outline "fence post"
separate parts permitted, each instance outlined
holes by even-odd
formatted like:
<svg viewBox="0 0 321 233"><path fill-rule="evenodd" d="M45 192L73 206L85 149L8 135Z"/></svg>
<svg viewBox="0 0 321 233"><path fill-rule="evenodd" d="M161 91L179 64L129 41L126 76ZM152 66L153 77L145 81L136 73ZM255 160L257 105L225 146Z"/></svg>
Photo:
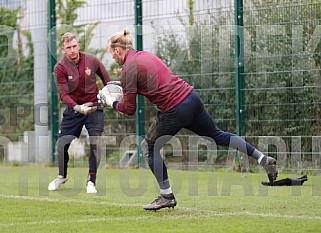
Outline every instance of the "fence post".
<svg viewBox="0 0 321 233"><path fill-rule="evenodd" d="M236 105L236 131L238 135L242 135L243 131L244 109L244 46L243 23L243 0L235 0L235 83Z"/></svg>
<svg viewBox="0 0 321 233"><path fill-rule="evenodd" d="M49 54L49 67L50 89L50 117L51 139L51 162L54 163L55 161L55 143L57 140L58 136L59 114L58 103L58 99L56 87L54 79L54 68L56 61L56 29L55 31L56 21L55 0L50 0L48 5L49 9L48 11L49 15L48 19L49 39L49 47L50 45Z"/></svg>
<svg viewBox="0 0 321 233"><path fill-rule="evenodd" d="M243 0L234 0L235 16L235 84L236 106L236 132L240 137L243 133L244 107L244 49L243 20ZM237 152L236 160L237 160L240 172L242 170L241 163L240 152Z"/></svg>
<svg viewBox="0 0 321 233"><path fill-rule="evenodd" d="M143 96L139 95L137 97L136 122L136 130L137 158L137 166L139 167L141 163L141 149L140 145L142 136L145 134L144 129L144 100ZM143 50L143 41L142 22L143 24L142 17L142 0L135 0L135 5L134 3L135 11L135 29L136 45L136 49L139 50Z"/></svg>

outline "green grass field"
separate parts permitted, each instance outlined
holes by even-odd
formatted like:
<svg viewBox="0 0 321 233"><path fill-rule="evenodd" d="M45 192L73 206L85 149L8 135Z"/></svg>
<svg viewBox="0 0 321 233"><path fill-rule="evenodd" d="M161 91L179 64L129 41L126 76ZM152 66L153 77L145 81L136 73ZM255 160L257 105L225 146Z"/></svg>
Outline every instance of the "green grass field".
<svg viewBox="0 0 321 233"><path fill-rule="evenodd" d="M143 210L143 206L154 199L158 194L158 190L151 172L146 169L108 169L100 168L97 183L98 194L87 194L85 190L87 168L70 168L69 180L60 190L53 192L47 191L47 184L56 176L57 168L32 165L16 167L9 165L2 165L0 169L0 232L122 232L154 232L231 232L235 233L256 232L292 232L321 232L321 176L309 176L309 180L299 187L266 187L259 183L267 179L264 173L237 173L225 171L191 171L169 170L171 182L179 205L174 209L165 209L150 212ZM284 174L280 173L279 178L292 177L297 177L297 174Z"/></svg>

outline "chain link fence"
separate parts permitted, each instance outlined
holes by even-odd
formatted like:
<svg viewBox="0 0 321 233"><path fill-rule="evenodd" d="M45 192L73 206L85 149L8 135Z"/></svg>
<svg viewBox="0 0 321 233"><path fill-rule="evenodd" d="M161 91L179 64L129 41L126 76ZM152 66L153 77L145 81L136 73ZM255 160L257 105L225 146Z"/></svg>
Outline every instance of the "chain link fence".
<svg viewBox="0 0 321 233"><path fill-rule="evenodd" d="M280 159L282 168L293 170L320 170L320 164L320 68L321 2L316 0L293 1L261 0L243 0L243 6L237 11L242 14L244 21L241 43L244 53L241 76L243 81L241 89L243 100L238 99L236 95L236 86L235 45L235 17L237 13L233 2L204 0L200 1L176 0L143 0L142 4L143 10L143 48L155 53L175 72L195 87L211 115L222 130L236 132L236 105L240 102L243 116L241 135L264 152ZM34 94L34 65L33 52L35 39L30 32L36 25L30 24L37 21L37 7L28 0L0 1L2 33L6 30L13 43L9 44L6 36L0 36L2 58L7 58L10 52L14 60L2 59L0 70L1 86L0 96L1 106L0 131L3 145L8 141L14 143L23 141L23 136L34 130L35 117ZM135 0L115 0L67 1L56 1L58 38L60 32L71 28L76 30L83 39L83 50L96 53L104 63L114 79L118 79L119 71L105 50L108 36L127 27L135 33ZM176 157L175 142L165 148L163 153L168 161L188 163L191 152L195 152L198 157L198 162L210 165L224 163L229 153L228 148L213 148L203 142L196 146L190 145L191 132L183 130L176 136L182 152ZM105 110L105 136L113 136L116 141L113 146L107 146L107 163L118 163L121 155L117 148L125 137L136 135L136 118ZM157 109L145 100L145 131L153 121ZM240 162L246 166L248 161L240 155ZM3 161L6 147L2 146L1 156Z"/></svg>

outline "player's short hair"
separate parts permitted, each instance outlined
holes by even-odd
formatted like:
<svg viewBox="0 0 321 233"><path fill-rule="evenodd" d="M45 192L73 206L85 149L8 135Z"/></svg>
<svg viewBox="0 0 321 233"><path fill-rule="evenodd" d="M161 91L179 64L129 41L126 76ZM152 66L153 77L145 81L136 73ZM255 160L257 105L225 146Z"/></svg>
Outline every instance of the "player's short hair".
<svg viewBox="0 0 321 233"><path fill-rule="evenodd" d="M108 40L107 43L107 48L108 50L112 49L116 47L120 47L125 49L129 49L133 47L132 41L132 37L130 32L129 29L125 28L123 31L114 33Z"/></svg>
<svg viewBox="0 0 321 233"><path fill-rule="evenodd" d="M67 32L63 34L60 41L61 46L63 46L65 42L69 42L73 40L74 39L78 40L77 39L77 37L73 34L71 32Z"/></svg>

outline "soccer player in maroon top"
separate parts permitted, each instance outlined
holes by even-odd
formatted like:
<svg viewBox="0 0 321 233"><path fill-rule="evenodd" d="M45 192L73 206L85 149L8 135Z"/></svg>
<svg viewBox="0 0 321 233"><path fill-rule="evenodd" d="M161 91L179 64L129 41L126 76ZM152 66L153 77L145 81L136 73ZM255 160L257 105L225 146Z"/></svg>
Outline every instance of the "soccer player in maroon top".
<svg viewBox="0 0 321 233"><path fill-rule="evenodd" d="M265 169L271 182L277 178L276 161L274 158L266 156L250 144L240 137L229 132L225 132L219 129L210 115L205 108L198 95L190 85L172 72L158 57L147 51L140 51L133 49L131 34L126 28L125 30L114 34L108 39L108 49L115 61L122 66L121 79L121 85L123 89L123 99L120 103L111 95L107 94L100 98L105 106L110 106L118 111L132 116L136 110L136 95L140 94L146 97L149 101L157 106L158 110L156 121L150 127L141 146L143 155L148 157L148 164L156 179L160 188L160 196L150 203L143 207L146 210L156 210L167 207L175 207L177 203L171 188L167 172L166 166L160 154L161 148L177 133L183 128L188 129L201 136L213 139L216 145L229 146L255 158Z"/></svg>
<svg viewBox="0 0 321 233"><path fill-rule="evenodd" d="M110 81L110 77L107 71L101 62L94 55L79 51L80 46L74 34L67 32L61 37L61 45L64 52L64 56L56 65L54 71L56 83L60 98L67 106L64 112L59 131L58 139L56 143L56 153L59 169L58 176L48 185L48 190L57 190L59 186L67 181L67 170L69 158L68 150L72 140L80 136L83 126L88 130L90 144L89 167L89 171L87 185L87 193L97 193L95 186L97 169L99 165L101 156L100 151L99 137L102 134L104 125L104 116L102 107L98 103L97 95L99 90L97 84L96 75L98 75L105 86Z"/></svg>

